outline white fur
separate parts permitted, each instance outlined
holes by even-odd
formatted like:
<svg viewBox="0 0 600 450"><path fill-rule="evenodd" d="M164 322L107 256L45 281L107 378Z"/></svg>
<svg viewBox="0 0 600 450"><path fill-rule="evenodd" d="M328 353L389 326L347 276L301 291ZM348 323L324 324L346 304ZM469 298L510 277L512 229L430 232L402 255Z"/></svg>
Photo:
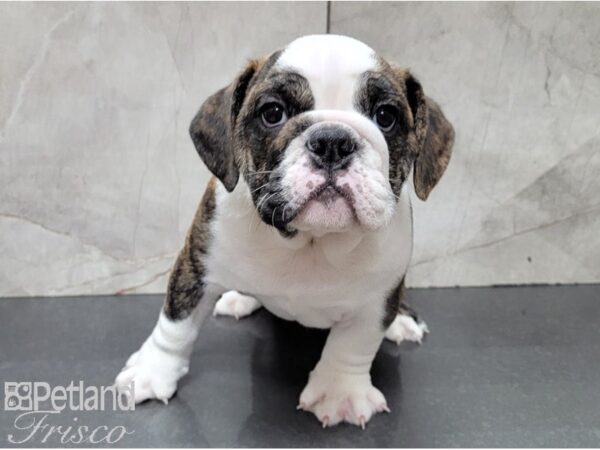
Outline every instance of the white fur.
<svg viewBox="0 0 600 450"><path fill-rule="evenodd" d="M352 193L353 205L348 204L348 199L338 198L334 204L326 206L318 200L311 200L291 225L301 230L310 230L317 232L344 231L356 216L362 226L368 230L375 230L387 224L394 212L396 201L388 180L389 166L389 156L387 144L381 133L372 121L356 111L317 110L302 114L316 122L292 141L288 147L279 170L282 174L282 183L285 194L291 206L305 205L306 200L326 182L325 174L310 163L305 143L315 129L333 124L346 130L360 146L359 151L348 168L337 175L335 181L336 186L348 190Z"/></svg>
<svg viewBox="0 0 600 450"><path fill-rule="evenodd" d="M131 355L122 371L117 377L115 383L118 388L124 390L134 381L134 399L136 403L153 398L159 399L166 404L175 392L178 380L188 373L189 367L189 360L198 329L194 314L183 320L176 322L171 321L161 312L157 324L152 333L137 352Z"/></svg>
<svg viewBox="0 0 600 450"><path fill-rule="evenodd" d="M371 301L348 317L332 326L320 359L310 376L308 384L301 394L299 408L313 412L322 423L324 427L344 421L363 427L375 413L388 410L384 396L371 383L370 373L371 364L383 337L381 326L381 302Z"/></svg>
<svg viewBox="0 0 600 450"><path fill-rule="evenodd" d="M150 335L138 351L132 354L115 380L116 387L126 392L130 383L134 381L134 399L136 403L155 398L161 400L166 404L176 391L177 381L189 371L189 361L200 325L209 314L214 302L223 291L213 286L208 286L202 300L189 316L181 320L175 321L169 320L162 309L157 323Z"/></svg>
<svg viewBox="0 0 600 450"><path fill-rule="evenodd" d="M409 341L416 342L420 344L425 334L429 333L429 329L424 321L417 322L410 316L401 314L396 316L396 317L392 323L386 331L385 336L387 339L399 344L404 341Z"/></svg>
<svg viewBox="0 0 600 450"><path fill-rule="evenodd" d="M349 37L334 35L312 35L300 38L289 44L283 52L277 62L276 67L282 69L290 69L298 72L308 80L315 102L315 109L348 110L354 110L354 94L356 90L356 86L364 72L375 69L377 64L375 52L362 42Z"/></svg>
<svg viewBox="0 0 600 450"><path fill-rule="evenodd" d="M356 96L363 74L367 71L376 69L377 62L375 52L363 43L349 37L333 35L314 35L300 38L288 45L276 63L275 68L298 72L308 81L315 103L314 110L306 113L315 123L292 143L293 152L286 152L284 185L291 204L303 204L308 197L322 185L318 179L323 177L307 163L305 141L317 127L334 124L349 129L361 145L360 156L354 159L352 166L335 184L339 187L344 186L351 191L354 204L349 205L347 199L341 198L326 206L318 200L311 200L292 225L300 229L310 229L321 228L324 232L345 230L355 215L364 227L371 230L386 225L393 213L395 200L386 177L389 172L388 151L386 142L378 128L355 107Z"/></svg>
<svg viewBox="0 0 600 450"><path fill-rule="evenodd" d="M230 195L220 185L216 192L218 208L212 227L213 241L208 255L206 280L219 286L250 293L271 312L285 319L298 321L306 326L331 329L322 357L300 399L303 408L314 413L325 424L332 425L342 420L363 426L373 414L387 408L380 392L371 385L369 374L371 363L384 335L381 325L384 312L383 302L390 290L406 271L412 250L412 228L408 187L402 189L396 210L388 226L369 232L357 226L348 231L315 236L308 231L301 231L292 239L285 239L271 227L261 222L250 200L248 186L241 182ZM324 395L319 401L311 402L314 391Z"/></svg>
<svg viewBox="0 0 600 450"><path fill-rule="evenodd" d="M212 228L213 241L208 252L206 281L228 289L250 293L269 310L285 319L296 320L306 326L328 328L370 303L376 302L378 309L389 291L406 271L412 250L412 229L408 188L403 188L394 215L387 226L373 232L366 232L358 226L342 233L329 233L319 237L311 235L309 231L301 231L292 239L282 238L275 229L263 223L251 203L248 185L241 181L230 195L220 184L216 190L218 209Z"/></svg>
<svg viewBox="0 0 600 450"><path fill-rule="evenodd" d="M347 374L334 369L319 367L311 372L308 384L301 393L298 409L313 412L324 427L336 425L340 422L345 421L364 428L366 424L375 413L389 410L385 398L381 392L372 385L369 373Z"/></svg>
<svg viewBox="0 0 600 450"><path fill-rule="evenodd" d="M222 315L232 316L238 319L249 315L261 307L261 304L253 297L241 294L236 291L228 291L222 295L216 304L213 312L213 316Z"/></svg>

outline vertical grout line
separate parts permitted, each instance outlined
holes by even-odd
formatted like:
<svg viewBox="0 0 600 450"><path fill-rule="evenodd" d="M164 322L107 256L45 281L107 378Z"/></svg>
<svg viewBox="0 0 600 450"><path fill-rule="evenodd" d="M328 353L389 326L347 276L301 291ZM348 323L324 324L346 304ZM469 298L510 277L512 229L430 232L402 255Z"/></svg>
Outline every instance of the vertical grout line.
<svg viewBox="0 0 600 450"><path fill-rule="evenodd" d="M326 8L326 34L330 34L331 16L331 1L327 1Z"/></svg>

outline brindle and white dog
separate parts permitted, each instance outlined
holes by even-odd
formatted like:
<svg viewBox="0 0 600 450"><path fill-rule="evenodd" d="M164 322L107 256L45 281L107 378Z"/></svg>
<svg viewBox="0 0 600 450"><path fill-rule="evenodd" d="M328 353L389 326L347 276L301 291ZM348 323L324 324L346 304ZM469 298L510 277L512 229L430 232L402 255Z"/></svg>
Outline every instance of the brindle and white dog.
<svg viewBox="0 0 600 450"><path fill-rule="evenodd" d="M232 83L206 100L191 123L190 133L199 155L215 177L209 183L181 251L171 273L166 300L155 329L117 377L117 387L135 382L135 401L156 398L165 402L175 393L177 381L187 373L193 344L202 320L210 313L243 317L263 306L276 315L312 327L331 329L321 357L299 399L299 409L313 412L325 427L344 421L363 427L376 412L389 411L383 394L371 384L371 364L384 336L398 342L404 339L420 341L427 328L402 301L403 282L412 252L412 215L408 179L412 167L415 192L424 201L443 173L449 161L455 132L436 103L426 96L419 82L407 71L391 65L364 44L352 38L330 35L301 37L283 49L261 59L252 60Z"/></svg>

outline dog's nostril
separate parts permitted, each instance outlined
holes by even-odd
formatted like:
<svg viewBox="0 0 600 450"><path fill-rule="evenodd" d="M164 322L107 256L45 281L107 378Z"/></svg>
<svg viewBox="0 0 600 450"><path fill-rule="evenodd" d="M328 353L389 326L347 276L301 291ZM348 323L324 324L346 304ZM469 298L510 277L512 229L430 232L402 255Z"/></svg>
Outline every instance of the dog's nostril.
<svg viewBox="0 0 600 450"><path fill-rule="evenodd" d="M338 150L339 154L341 158L345 157L355 152L356 146L354 140L350 139L342 142L341 141Z"/></svg>
<svg viewBox="0 0 600 450"><path fill-rule="evenodd" d="M312 153L316 155L321 156L325 153L326 149L326 146L324 142L320 139L314 136L311 136L308 140L306 145L308 150Z"/></svg>

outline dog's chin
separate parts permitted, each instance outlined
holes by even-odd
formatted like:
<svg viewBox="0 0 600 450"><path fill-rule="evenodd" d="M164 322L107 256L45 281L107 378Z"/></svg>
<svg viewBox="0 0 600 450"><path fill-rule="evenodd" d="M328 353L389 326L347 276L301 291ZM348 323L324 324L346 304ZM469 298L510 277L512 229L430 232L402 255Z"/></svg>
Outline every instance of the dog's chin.
<svg viewBox="0 0 600 450"><path fill-rule="evenodd" d="M353 227L357 222L356 215L352 206L346 198L331 188L327 188L319 195L315 198L310 200L306 203L293 221L292 225L299 230L313 232L319 234L333 232L343 232Z"/></svg>

